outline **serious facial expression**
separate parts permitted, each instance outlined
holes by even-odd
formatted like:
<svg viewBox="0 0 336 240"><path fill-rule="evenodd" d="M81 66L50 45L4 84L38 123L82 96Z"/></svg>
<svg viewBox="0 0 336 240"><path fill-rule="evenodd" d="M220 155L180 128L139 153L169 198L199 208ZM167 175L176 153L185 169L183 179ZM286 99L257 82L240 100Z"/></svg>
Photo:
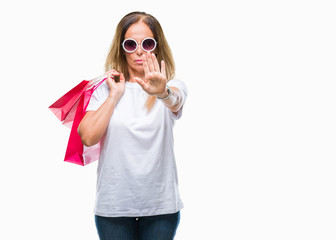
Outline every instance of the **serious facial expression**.
<svg viewBox="0 0 336 240"><path fill-rule="evenodd" d="M129 72L131 77L132 76L137 76L142 77L144 74L142 59L142 55L146 52L141 48L141 43L144 39L149 37L154 38L154 36L152 32L148 26L144 23L144 22L140 21L139 22L132 24L128 29L125 34L125 39L130 38L131 38L138 42L138 47L135 52L131 53L124 52L125 54Z"/></svg>

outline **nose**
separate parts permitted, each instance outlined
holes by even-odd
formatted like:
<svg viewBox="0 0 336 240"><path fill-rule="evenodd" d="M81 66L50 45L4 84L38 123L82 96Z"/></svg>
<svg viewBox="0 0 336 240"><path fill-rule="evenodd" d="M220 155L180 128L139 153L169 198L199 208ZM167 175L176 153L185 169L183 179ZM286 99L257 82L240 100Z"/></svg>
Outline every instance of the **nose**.
<svg viewBox="0 0 336 240"><path fill-rule="evenodd" d="M143 54L143 50L141 46L141 44L139 41L138 44L136 51L137 55L141 56Z"/></svg>

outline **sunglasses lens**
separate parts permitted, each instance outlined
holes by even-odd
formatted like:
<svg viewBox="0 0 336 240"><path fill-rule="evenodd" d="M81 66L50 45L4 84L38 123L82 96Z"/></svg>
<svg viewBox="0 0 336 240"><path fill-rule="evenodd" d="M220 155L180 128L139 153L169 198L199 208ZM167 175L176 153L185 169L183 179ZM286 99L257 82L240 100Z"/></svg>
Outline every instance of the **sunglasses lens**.
<svg viewBox="0 0 336 240"><path fill-rule="evenodd" d="M142 46L145 51L151 51L155 49L156 45L156 43L154 39L148 38L149 39L145 39L142 43Z"/></svg>
<svg viewBox="0 0 336 240"><path fill-rule="evenodd" d="M137 47L137 43L134 40L128 39L126 41L125 40L123 45L125 50L129 52L131 52L135 51Z"/></svg>

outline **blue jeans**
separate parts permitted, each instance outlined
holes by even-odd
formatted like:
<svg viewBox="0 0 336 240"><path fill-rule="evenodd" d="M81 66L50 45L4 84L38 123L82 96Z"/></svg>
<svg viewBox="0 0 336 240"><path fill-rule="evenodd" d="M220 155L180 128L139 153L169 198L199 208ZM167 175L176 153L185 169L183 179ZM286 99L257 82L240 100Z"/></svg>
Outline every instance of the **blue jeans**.
<svg viewBox="0 0 336 240"><path fill-rule="evenodd" d="M95 221L97 230L100 240L173 240L180 220L180 212L176 212L178 213L143 217L103 217L95 215Z"/></svg>

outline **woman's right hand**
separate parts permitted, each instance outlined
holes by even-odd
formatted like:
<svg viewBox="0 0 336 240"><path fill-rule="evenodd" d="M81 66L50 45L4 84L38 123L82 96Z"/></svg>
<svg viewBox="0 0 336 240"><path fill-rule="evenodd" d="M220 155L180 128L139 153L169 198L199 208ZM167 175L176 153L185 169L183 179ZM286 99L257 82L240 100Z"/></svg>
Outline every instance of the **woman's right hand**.
<svg viewBox="0 0 336 240"><path fill-rule="evenodd" d="M81 138L82 142L85 146L92 146L98 143L105 132L107 128L110 121L111 117L118 102L123 95L125 90L125 79L123 74L113 70L106 72L107 77L106 81L108 85L109 91L109 96L105 102L100 106L98 110L94 111L87 111L80 123L78 128L78 132ZM120 76L120 81L116 82L113 78L113 76Z"/></svg>
<svg viewBox="0 0 336 240"><path fill-rule="evenodd" d="M125 89L125 78L123 74L124 73L120 73L113 69L107 72L106 73L107 77L106 81L108 85L110 91L109 93L109 97L117 99L119 102L119 99L123 96ZM114 80L116 79L112 78L116 76L119 76L120 80L117 82Z"/></svg>

